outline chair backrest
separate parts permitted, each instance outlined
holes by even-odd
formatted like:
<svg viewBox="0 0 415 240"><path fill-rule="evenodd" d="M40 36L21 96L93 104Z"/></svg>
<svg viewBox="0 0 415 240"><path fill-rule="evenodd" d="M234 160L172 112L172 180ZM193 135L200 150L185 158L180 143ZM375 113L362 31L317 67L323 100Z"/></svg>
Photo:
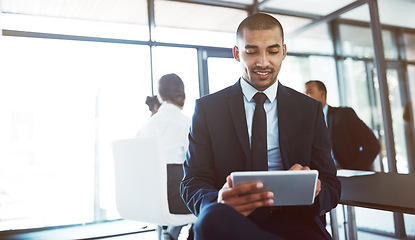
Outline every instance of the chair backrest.
<svg viewBox="0 0 415 240"><path fill-rule="evenodd" d="M166 162L161 159L159 152L158 141L156 137L139 137L137 138L125 139L114 141L112 145L113 149L115 177L116 203L120 216L125 219L145 222L160 225L179 226L194 222L197 218L192 214L170 214L167 199L167 177Z"/></svg>

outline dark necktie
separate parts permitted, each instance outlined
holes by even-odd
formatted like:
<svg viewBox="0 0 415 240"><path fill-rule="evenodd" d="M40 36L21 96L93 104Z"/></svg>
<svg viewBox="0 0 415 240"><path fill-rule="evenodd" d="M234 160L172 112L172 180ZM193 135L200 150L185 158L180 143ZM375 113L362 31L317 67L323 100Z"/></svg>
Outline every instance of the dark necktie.
<svg viewBox="0 0 415 240"><path fill-rule="evenodd" d="M256 103L253 119L252 127L251 146L251 153L253 170L260 171L264 171L268 170L267 149L267 126L266 115L263 104L267 98L264 93L259 92L253 97Z"/></svg>

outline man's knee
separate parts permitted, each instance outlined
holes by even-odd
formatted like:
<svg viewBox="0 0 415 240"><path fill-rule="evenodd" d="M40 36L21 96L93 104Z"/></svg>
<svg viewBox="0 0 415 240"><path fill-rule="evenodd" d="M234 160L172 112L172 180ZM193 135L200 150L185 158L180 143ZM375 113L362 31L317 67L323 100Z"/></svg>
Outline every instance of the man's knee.
<svg viewBox="0 0 415 240"><path fill-rule="evenodd" d="M220 233L226 232L231 230L231 226L235 219L238 215L242 216L231 207L225 204L213 203L205 207L204 207L198 217L198 219L194 226L195 233L198 239L207 239L208 234L216 233L217 235L221 235Z"/></svg>
<svg viewBox="0 0 415 240"><path fill-rule="evenodd" d="M219 223L223 221L229 214L233 215L234 214L230 211L235 211L231 207L225 204L215 203L213 203L203 208L201 212L198 217L196 224L195 223L196 228L201 228L205 229L211 227L216 223Z"/></svg>

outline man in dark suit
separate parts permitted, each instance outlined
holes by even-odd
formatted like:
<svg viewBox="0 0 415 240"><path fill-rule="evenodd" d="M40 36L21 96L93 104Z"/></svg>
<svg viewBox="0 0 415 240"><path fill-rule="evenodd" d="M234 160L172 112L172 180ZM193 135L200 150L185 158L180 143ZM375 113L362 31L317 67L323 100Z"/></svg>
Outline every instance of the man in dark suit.
<svg viewBox="0 0 415 240"><path fill-rule="evenodd" d="M340 197L340 183L336 177L336 169L330 154L330 148L321 105L322 104L280 84L277 78L283 60L287 52L283 39L283 30L278 20L267 14L258 13L250 16L241 22L237 31L237 45L233 50L234 57L242 66L242 76L237 83L216 93L197 99L189 136L189 148L184 165L185 175L181 184L181 194L188 207L198 218L194 228L196 239L332 239L318 217L329 211L337 205ZM231 172L238 171L267 170L308 170L315 169L319 171L315 203L309 206L272 207L274 193L262 190L262 182L253 182L233 186L229 176ZM257 94L266 97L263 107L266 114L266 131L265 157L257 159L252 150L258 144L256 131L252 130L255 121Z"/></svg>
<svg viewBox="0 0 415 240"><path fill-rule="evenodd" d="M352 108L344 107L332 107L326 104L327 92L326 88L323 82L316 80L306 82L305 86L307 95L321 102L323 106L323 111L326 117L326 123L328 127L329 139L332 149L333 156L337 167L343 169L366 170L372 170L372 164L380 150L380 145L378 140L375 136L372 131L356 114Z"/></svg>

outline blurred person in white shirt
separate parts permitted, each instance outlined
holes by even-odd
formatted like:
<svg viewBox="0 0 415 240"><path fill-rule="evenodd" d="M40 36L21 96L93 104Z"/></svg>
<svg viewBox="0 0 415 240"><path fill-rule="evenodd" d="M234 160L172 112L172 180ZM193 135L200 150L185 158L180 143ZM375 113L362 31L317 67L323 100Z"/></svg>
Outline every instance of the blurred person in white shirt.
<svg viewBox="0 0 415 240"><path fill-rule="evenodd" d="M188 135L191 122L190 118L185 115L180 111L184 108L185 98L184 84L181 78L175 74L168 74L161 77L159 81L159 95L162 99L162 103L158 110L139 131L136 136L157 136L158 140L161 157L167 163L168 183L168 199L170 212L176 214L186 214L190 213L180 196L179 189L179 184L183 177L183 170L182 166L188 146ZM182 226L175 227L169 226L164 235L168 235L169 239L178 239Z"/></svg>

